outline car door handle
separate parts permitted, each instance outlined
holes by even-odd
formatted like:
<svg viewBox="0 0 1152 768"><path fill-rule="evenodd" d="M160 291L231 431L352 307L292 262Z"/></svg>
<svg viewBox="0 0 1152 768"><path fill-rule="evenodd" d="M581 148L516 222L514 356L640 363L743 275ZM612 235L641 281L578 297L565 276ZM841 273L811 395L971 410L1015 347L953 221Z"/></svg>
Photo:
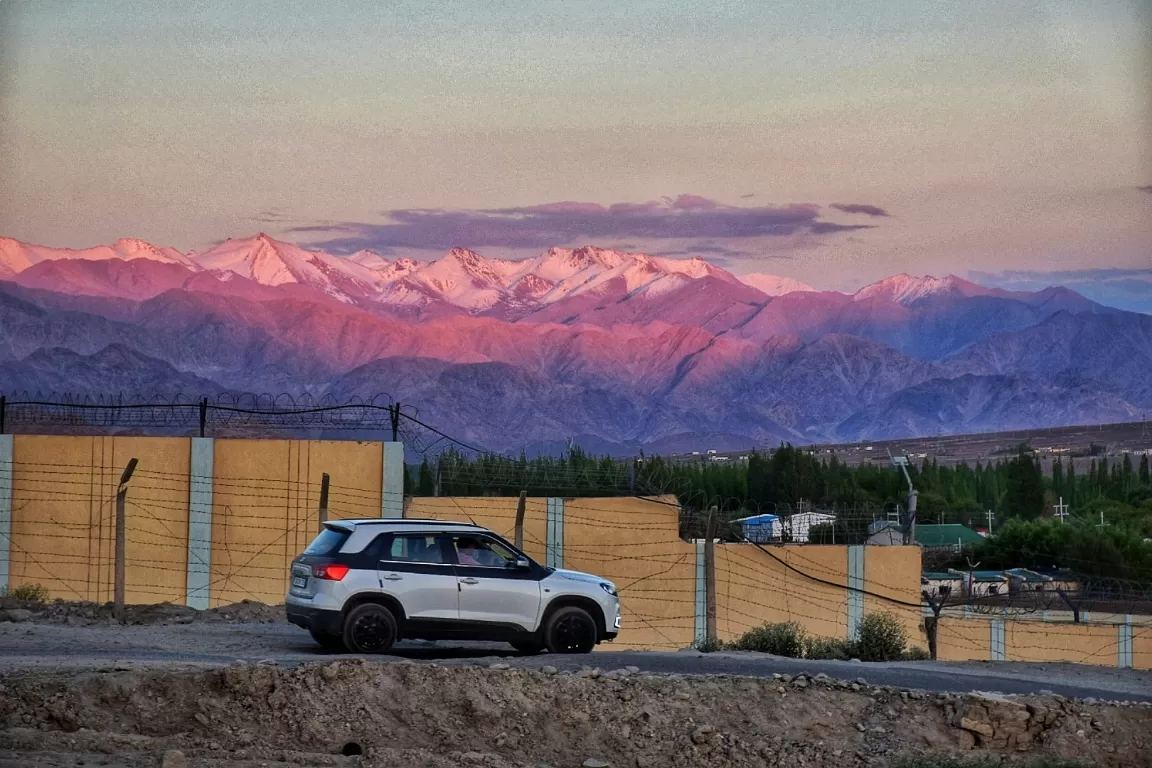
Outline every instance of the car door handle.
<svg viewBox="0 0 1152 768"><path fill-rule="evenodd" d="M470 577L460 579L460 582L464 584L478 584L480 580Z"/></svg>
<svg viewBox="0 0 1152 768"><path fill-rule="evenodd" d="M395 573L391 573L383 577L385 580L389 580L393 581L402 580L403 577L399 574Z"/></svg>

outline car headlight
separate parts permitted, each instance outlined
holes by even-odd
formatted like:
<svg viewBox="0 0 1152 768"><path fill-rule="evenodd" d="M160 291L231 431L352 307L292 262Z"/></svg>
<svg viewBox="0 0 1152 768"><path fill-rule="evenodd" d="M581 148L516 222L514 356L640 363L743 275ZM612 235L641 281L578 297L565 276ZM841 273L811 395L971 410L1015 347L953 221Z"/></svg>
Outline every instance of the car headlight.
<svg viewBox="0 0 1152 768"><path fill-rule="evenodd" d="M615 597L618 594L615 586L610 583L605 582L601 582L600 585L601 588L610 595Z"/></svg>

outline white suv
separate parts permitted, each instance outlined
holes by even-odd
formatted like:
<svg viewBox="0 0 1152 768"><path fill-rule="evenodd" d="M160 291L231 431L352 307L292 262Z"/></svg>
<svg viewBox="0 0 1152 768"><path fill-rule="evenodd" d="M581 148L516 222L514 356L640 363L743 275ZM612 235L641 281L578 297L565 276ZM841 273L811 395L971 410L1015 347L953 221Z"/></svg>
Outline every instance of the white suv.
<svg viewBox="0 0 1152 768"><path fill-rule="evenodd" d="M384 654L400 639L506 641L522 652L588 653L599 643L616 639L621 626L616 585L595 575L541 566L491 531L470 523L400 519L366 519L329 522L291 566L286 608L288 621L310 631L314 640L328 650Z"/></svg>

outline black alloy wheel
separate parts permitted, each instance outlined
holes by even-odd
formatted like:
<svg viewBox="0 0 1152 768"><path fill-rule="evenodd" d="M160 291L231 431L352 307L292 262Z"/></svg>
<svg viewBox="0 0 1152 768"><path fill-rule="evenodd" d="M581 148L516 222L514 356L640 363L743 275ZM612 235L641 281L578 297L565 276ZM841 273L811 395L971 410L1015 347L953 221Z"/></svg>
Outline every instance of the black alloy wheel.
<svg viewBox="0 0 1152 768"><path fill-rule="evenodd" d="M386 607L372 603L358 606L350 611L345 619L343 631L343 641L348 650L355 653L376 654L388 652L397 640L397 624L394 616Z"/></svg>
<svg viewBox="0 0 1152 768"><path fill-rule="evenodd" d="M583 654L591 652L597 641L597 625L588 612L578 607L566 607L558 610L550 617L545 633L545 644L549 653L560 654Z"/></svg>

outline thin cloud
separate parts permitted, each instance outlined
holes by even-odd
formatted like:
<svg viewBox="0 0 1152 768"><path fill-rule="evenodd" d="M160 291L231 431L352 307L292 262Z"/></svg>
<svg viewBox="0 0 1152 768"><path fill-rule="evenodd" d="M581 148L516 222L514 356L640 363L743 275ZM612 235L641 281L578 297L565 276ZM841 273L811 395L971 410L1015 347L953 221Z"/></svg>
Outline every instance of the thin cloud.
<svg viewBox="0 0 1152 768"><path fill-rule="evenodd" d="M864 204L848 204L834 203L829 206L844 213L857 214L862 214L874 217L887 217L890 215L886 210L872 205Z"/></svg>
<svg viewBox="0 0 1152 768"><path fill-rule="evenodd" d="M295 227L288 231L303 233L328 233L334 237L314 245L336 253L348 253L364 248L376 250L391 248L442 250L455 247L541 248L591 240L674 240L681 241L822 235L873 228L869 225L847 225L822 220L820 205L805 203L777 206L733 206L695 195L681 195L675 198L640 203L626 202L606 206L596 203L565 201L524 207L478 210L410 209L387 211L385 223L347 222Z"/></svg>

